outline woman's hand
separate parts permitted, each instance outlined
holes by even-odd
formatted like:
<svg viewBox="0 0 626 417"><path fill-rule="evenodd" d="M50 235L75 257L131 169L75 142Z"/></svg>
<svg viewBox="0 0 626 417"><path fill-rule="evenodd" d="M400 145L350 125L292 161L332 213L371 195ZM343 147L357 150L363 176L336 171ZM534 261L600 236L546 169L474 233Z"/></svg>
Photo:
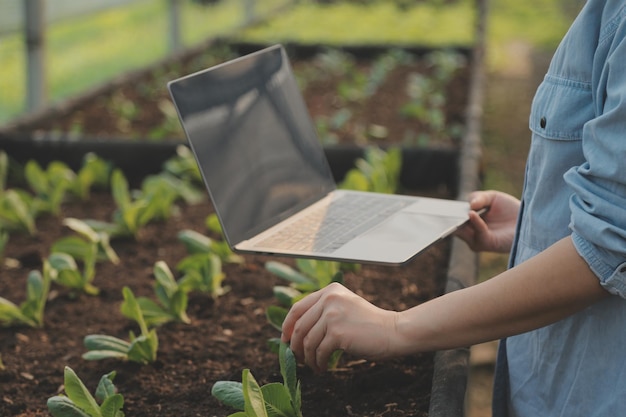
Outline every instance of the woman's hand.
<svg viewBox="0 0 626 417"><path fill-rule="evenodd" d="M339 284L335 283L309 295L292 306L283 324L282 341L288 342L297 359L311 367L316 372L325 371L330 357L335 350L340 349L363 358L374 359L382 359L390 356L389 348L395 328L396 313L378 308Z"/></svg>
<svg viewBox="0 0 626 417"><path fill-rule="evenodd" d="M471 194L469 200L471 210L468 223L457 231L456 235L465 241L474 251L509 252L512 246L520 203L518 199L508 194L496 191L478 191ZM476 211L487 207L487 212L481 216Z"/></svg>

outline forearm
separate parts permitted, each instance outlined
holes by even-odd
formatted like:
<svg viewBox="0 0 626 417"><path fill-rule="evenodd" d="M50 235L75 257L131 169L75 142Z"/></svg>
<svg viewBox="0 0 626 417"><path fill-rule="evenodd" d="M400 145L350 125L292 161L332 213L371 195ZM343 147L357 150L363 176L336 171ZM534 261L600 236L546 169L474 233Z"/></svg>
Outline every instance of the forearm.
<svg viewBox="0 0 626 417"><path fill-rule="evenodd" d="M442 296L396 315L396 330L389 349L391 356L467 346L521 333L553 323L583 309L609 294L600 285L598 279L579 255L568 237L524 263L480 284Z"/></svg>

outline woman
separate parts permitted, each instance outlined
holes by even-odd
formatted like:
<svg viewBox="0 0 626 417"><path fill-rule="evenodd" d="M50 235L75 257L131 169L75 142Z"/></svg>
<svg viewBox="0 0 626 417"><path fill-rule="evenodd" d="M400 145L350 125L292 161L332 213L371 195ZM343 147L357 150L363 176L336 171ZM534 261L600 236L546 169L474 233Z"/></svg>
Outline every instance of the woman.
<svg viewBox="0 0 626 417"><path fill-rule="evenodd" d="M501 338L494 391L494 416L617 416L626 413L626 317L626 131L626 2L615 0L588 0L557 50L545 78L534 98L530 118L532 137L522 200L496 191L475 192L469 199L472 210L490 207L484 217L470 212L470 223L457 234L475 250L510 252L510 269L476 286L448 294L400 313L377 308L337 283L309 296L293 306L283 325L282 341L288 341L297 357L316 371L323 371L332 351L340 349L371 360L464 346Z"/></svg>

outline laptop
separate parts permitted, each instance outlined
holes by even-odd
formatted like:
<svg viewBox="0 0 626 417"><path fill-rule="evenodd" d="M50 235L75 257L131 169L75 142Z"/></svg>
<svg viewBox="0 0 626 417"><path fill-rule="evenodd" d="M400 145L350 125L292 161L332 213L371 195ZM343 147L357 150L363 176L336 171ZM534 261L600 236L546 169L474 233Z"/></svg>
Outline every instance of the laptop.
<svg viewBox="0 0 626 417"><path fill-rule="evenodd" d="M404 264L436 242L450 235L468 219L469 204L461 201L412 196L343 190L337 187L320 141L293 73L288 56L283 46L277 44L169 82L168 88L229 246L238 253L277 255L356 263L399 265Z"/></svg>

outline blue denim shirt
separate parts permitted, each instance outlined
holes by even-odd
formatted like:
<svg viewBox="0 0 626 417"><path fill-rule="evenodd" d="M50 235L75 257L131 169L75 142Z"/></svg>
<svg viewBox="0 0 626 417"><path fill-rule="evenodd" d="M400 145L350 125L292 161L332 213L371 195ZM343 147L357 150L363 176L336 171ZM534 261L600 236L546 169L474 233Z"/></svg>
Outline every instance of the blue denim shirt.
<svg viewBox="0 0 626 417"><path fill-rule="evenodd" d="M494 417L613 417L626 415L626 281L626 3L622 0L588 0L557 50L542 84L538 88L530 114L532 141L527 164L521 211L516 238L511 256L511 266L521 263L549 247L563 237L570 236L578 252L586 261L605 289L614 295L558 323L507 339L501 343L497 365L494 398Z"/></svg>

